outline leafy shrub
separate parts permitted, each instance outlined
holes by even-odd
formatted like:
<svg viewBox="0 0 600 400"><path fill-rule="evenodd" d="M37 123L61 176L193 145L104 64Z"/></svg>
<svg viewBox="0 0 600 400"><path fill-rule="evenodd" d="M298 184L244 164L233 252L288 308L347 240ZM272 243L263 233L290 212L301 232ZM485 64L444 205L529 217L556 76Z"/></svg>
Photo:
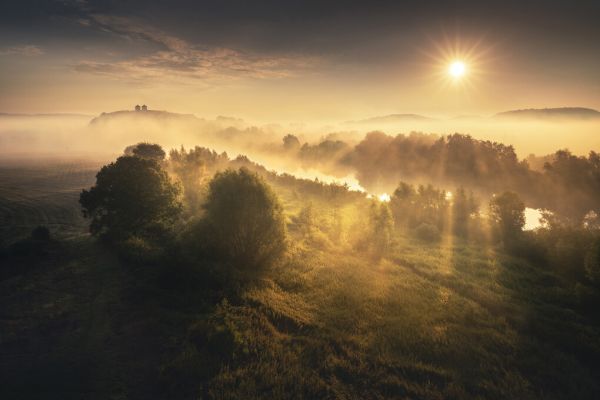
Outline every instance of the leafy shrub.
<svg viewBox="0 0 600 400"><path fill-rule="evenodd" d="M217 174L209 184L209 193L205 205L208 236L202 239L209 240L213 249L220 259L233 265L238 272L251 272L268 267L280 257L285 249L286 233L282 206L275 194L263 179L245 168L241 168L237 171L229 170Z"/></svg>

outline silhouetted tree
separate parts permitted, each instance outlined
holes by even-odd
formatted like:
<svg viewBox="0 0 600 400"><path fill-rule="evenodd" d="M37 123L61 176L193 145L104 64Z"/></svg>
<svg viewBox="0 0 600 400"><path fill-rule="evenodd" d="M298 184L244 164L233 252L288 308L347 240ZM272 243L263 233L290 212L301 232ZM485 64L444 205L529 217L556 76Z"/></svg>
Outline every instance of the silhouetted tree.
<svg viewBox="0 0 600 400"><path fill-rule="evenodd" d="M377 255L384 255L389 249L392 244L394 220L389 205L386 203L382 203L375 201L372 202L370 210L370 216L371 240Z"/></svg>
<svg viewBox="0 0 600 400"><path fill-rule="evenodd" d="M289 150L289 151L293 150L297 150L299 149L301 145L299 140L295 135L289 134L283 137L283 146L285 150Z"/></svg>
<svg viewBox="0 0 600 400"><path fill-rule="evenodd" d="M214 248L220 257L233 263L238 270L245 271L252 271L269 266L280 256L285 249L286 232L282 207L276 195L261 177L245 168L237 170L228 170L224 172L217 173L209 185L207 200L204 206L209 230Z"/></svg>
<svg viewBox="0 0 600 400"><path fill-rule="evenodd" d="M521 233L525 223L525 205L519 196L513 192L507 191L499 195L494 196L490 202L490 215L494 221L498 224L503 241L506 245L517 239Z"/></svg>
<svg viewBox="0 0 600 400"><path fill-rule="evenodd" d="M412 221L415 217L414 212L416 200L416 192L413 186L405 182L400 182L398 187L395 190L390 201L390 206L394 219L396 227L404 230L413 225Z"/></svg>
<svg viewBox="0 0 600 400"><path fill-rule="evenodd" d="M181 211L181 206L178 199L179 193L179 187L172 183L168 175L155 160L126 156L122 156L112 163L103 167L96 176L96 184L88 190L82 190L79 201L83 209L84 216L91 219L90 230L92 234L112 239L122 239L131 235L148 236L154 228L162 228L173 223Z"/></svg>
<svg viewBox="0 0 600 400"><path fill-rule="evenodd" d="M468 235L469 225L471 218L478 210L478 205L471 191L468 195L462 186L455 190L452 199L452 206L453 230L455 235L462 237L467 237Z"/></svg>
<svg viewBox="0 0 600 400"><path fill-rule="evenodd" d="M125 149L124 154L128 156L135 156L141 158L150 159L158 161L164 161L166 154L160 145L142 142L135 145L129 146Z"/></svg>

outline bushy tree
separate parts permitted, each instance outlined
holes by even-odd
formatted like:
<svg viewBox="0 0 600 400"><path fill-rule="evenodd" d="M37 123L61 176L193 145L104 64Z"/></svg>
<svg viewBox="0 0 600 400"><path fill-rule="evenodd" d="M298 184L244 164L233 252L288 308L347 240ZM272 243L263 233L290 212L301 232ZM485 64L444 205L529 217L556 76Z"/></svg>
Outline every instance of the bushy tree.
<svg viewBox="0 0 600 400"><path fill-rule="evenodd" d="M228 170L216 174L209 184L209 191L205 205L206 217L211 242L220 257L232 263L238 270L251 271L269 266L280 256L285 249L286 232L282 207L276 195L261 177L245 168L237 170Z"/></svg>
<svg viewBox="0 0 600 400"><path fill-rule="evenodd" d="M149 159L157 161L164 161L166 154L160 145L143 142L141 142L135 145L129 146L125 149L124 154L128 156L135 156L141 158Z"/></svg>
<svg viewBox="0 0 600 400"><path fill-rule="evenodd" d="M96 184L88 190L82 190L79 201L83 209L84 216L91 219L90 230L92 234L111 239L122 239L133 235L147 237L154 235L157 231L174 222L182 209L178 199L180 190L178 186L171 182L170 178L157 161L138 157L122 156L112 163L103 167L96 176Z"/></svg>
<svg viewBox="0 0 600 400"><path fill-rule="evenodd" d="M490 202L490 215L494 221L498 224L503 241L506 244L514 240L520 235L525 224L525 205L517 193L507 191L499 195L494 196Z"/></svg>

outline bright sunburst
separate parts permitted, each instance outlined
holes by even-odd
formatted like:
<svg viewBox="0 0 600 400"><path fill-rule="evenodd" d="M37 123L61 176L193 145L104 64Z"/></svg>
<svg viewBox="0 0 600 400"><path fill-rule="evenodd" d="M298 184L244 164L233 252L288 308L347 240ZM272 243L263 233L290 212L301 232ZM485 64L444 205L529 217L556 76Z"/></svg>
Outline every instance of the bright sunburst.
<svg viewBox="0 0 600 400"><path fill-rule="evenodd" d="M430 48L421 50L430 61L434 78L439 88L443 89L451 87L455 89L461 89L462 94L473 91L481 82L481 78L489 72L488 68L492 60L492 49L493 45L489 43L484 43L484 38L474 39L470 39L462 38L458 35L452 37L444 34L441 38L432 39Z"/></svg>
<svg viewBox="0 0 600 400"><path fill-rule="evenodd" d="M457 60L453 62L449 65L448 72L452 77L457 78L464 76L467 71L467 68L464 62Z"/></svg>

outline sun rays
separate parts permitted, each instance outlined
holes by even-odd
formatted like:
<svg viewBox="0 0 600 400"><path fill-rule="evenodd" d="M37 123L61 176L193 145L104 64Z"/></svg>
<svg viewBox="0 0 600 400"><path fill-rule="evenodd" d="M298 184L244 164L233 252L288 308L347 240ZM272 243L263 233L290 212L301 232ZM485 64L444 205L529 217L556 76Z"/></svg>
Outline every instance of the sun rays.
<svg viewBox="0 0 600 400"><path fill-rule="evenodd" d="M482 37L476 40L466 39L459 35L451 36L443 34L441 39L430 39L431 44L429 50L421 49L421 53L426 57L426 67L431 71L432 86L439 89L440 94L452 91L468 95L479 90L484 77L489 74L492 55L493 46Z"/></svg>

